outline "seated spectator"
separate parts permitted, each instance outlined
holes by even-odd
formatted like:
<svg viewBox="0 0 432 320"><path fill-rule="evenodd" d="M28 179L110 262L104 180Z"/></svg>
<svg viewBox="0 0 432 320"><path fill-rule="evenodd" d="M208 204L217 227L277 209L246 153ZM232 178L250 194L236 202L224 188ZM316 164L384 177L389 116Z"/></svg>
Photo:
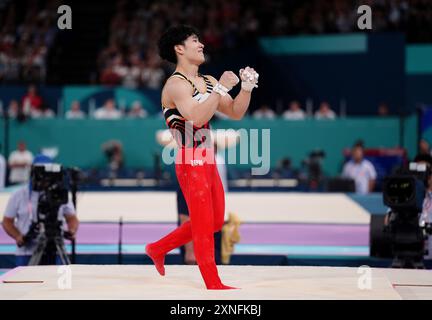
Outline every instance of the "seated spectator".
<svg viewBox="0 0 432 320"><path fill-rule="evenodd" d="M121 74L122 80L122 86L126 87L127 88L134 89L138 88L140 82L141 68L141 62L138 55L134 54L130 56L129 61L129 66L127 66L124 70L123 74Z"/></svg>
<svg viewBox="0 0 432 320"><path fill-rule="evenodd" d="M274 175L273 173L273 178L293 178L295 173L294 172L293 167L292 169L291 159L287 157L281 159L279 164L276 169Z"/></svg>
<svg viewBox="0 0 432 320"><path fill-rule="evenodd" d="M23 77L29 81L36 82L44 82L46 74L45 66L45 62L48 49L43 43L40 39L34 42L33 46L27 50L23 57L22 62L23 63L22 68Z"/></svg>
<svg viewBox="0 0 432 320"><path fill-rule="evenodd" d="M297 101L292 101L290 104L289 109L285 111L282 115L283 118L289 120L304 120L306 117L305 113L301 108L300 103Z"/></svg>
<svg viewBox="0 0 432 320"><path fill-rule="evenodd" d="M103 119L111 119L116 120L114 119L119 119L122 117L122 113L118 110L116 109L116 105L114 100L112 99L108 99L102 107L98 109L94 112L94 118L102 120Z"/></svg>
<svg viewBox="0 0 432 320"><path fill-rule="evenodd" d="M230 119L229 116L228 116L225 114L219 111L216 111L214 115L215 117L215 119L219 119L222 120L226 119Z"/></svg>
<svg viewBox="0 0 432 320"><path fill-rule="evenodd" d="M20 112L20 108L19 104L17 100L11 100L10 102L7 110L9 118L14 119L16 119L18 116Z"/></svg>
<svg viewBox="0 0 432 320"><path fill-rule="evenodd" d="M144 118L148 116L148 114L146 110L142 108L141 102L139 101L134 101L128 114L128 117L131 118Z"/></svg>
<svg viewBox="0 0 432 320"><path fill-rule="evenodd" d="M76 101L76 100L72 102L70 110L67 111L65 115L66 119L81 119L85 118L85 113L80 109L80 105L79 101Z"/></svg>
<svg viewBox="0 0 432 320"><path fill-rule="evenodd" d="M15 184L27 182L30 176L30 170L33 160L33 154L27 150L26 144L22 141L19 141L17 150L13 151L10 155L8 159L8 164L10 169L9 180L11 184Z"/></svg>
<svg viewBox="0 0 432 320"><path fill-rule="evenodd" d="M262 106L253 113L253 118L258 119L274 119L275 117L275 113L267 104L263 104Z"/></svg>
<svg viewBox="0 0 432 320"><path fill-rule="evenodd" d="M362 194L366 194L372 192L374 188L377 175L376 171L372 163L368 160L364 158L364 148L362 143L356 143L353 147L351 153L351 159L344 165L342 175L345 178L349 178L355 180L356 193Z"/></svg>
<svg viewBox="0 0 432 320"><path fill-rule="evenodd" d="M321 120L328 119L335 119L336 117L336 116L335 112L331 109L330 105L326 102L322 102L320 105L319 111L318 109L315 114L315 119Z"/></svg>
<svg viewBox="0 0 432 320"><path fill-rule="evenodd" d="M158 59L157 58L153 58L148 61L148 62L143 69L141 75L141 79L144 86L148 88L154 89L158 89L162 87L162 83L165 76L163 69L160 67L160 63Z"/></svg>
<svg viewBox="0 0 432 320"><path fill-rule="evenodd" d="M421 155L432 155L432 153L430 149L430 146L427 140L426 139L422 139L419 141L419 145L418 147L420 156Z"/></svg>
<svg viewBox="0 0 432 320"><path fill-rule="evenodd" d="M139 79L141 71L140 66L140 61L138 57L132 54L130 61L127 62L120 53L113 58L111 62L112 66L112 70L110 71L114 74L108 74L110 79L116 81L120 81L121 85L129 88L134 89L138 87L139 83ZM106 78L106 73L102 75Z"/></svg>
<svg viewBox="0 0 432 320"><path fill-rule="evenodd" d="M388 104L382 103L378 106L378 116L382 117L386 117L389 116L389 109L387 105Z"/></svg>
<svg viewBox="0 0 432 320"><path fill-rule="evenodd" d="M106 85L118 85L120 82L121 81L121 77L115 72L113 67L114 66L110 65L108 67L103 70L101 74L100 79L101 84Z"/></svg>
<svg viewBox="0 0 432 320"><path fill-rule="evenodd" d="M122 169L124 165L124 159L123 146L121 142L116 140L111 140L102 144L102 150L107 158L108 162L108 167L110 170L111 174L117 175L120 169Z"/></svg>
<svg viewBox="0 0 432 320"><path fill-rule="evenodd" d="M22 98L22 101L23 113L27 115L34 111L39 111L42 105L42 99L37 93L36 87L33 85L31 85L28 90L27 94Z"/></svg>
<svg viewBox="0 0 432 320"><path fill-rule="evenodd" d="M49 108L46 104L42 104L39 110L32 110L31 115L31 117L36 119L39 118L39 119L44 118L54 118L55 116L55 114L53 110Z"/></svg>
<svg viewBox="0 0 432 320"><path fill-rule="evenodd" d="M26 121L26 119L31 115L29 114L25 114L23 109L22 107L17 100L11 100L10 102L7 110L9 118L14 119L15 119L20 122Z"/></svg>

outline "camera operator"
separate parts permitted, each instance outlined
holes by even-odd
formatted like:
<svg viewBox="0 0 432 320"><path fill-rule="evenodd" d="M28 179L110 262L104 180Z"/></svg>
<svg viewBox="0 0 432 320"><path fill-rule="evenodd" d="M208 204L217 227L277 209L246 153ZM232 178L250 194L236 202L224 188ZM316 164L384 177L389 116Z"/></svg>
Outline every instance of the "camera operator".
<svg viewBox="0 0 432 320"><path fill-rule="evenodd" d="M37 209L39 196L40 192L32 191L30 184L19 189L12 194L7 205L3 220L3 227L6 233L15 240L17 245L16 256L16 266L24 266L28 264L33 253L36 248L35 242L25 243L24 238L33 223L37 221ZM60 206L58 213L58 219L66 221L68 234L68 239L74 239L78 228L79 223L72 202L68 202L67 204ZM32 164L36 165L52 163L52 159L43 155L37 155Z"/></svg>
<svg viewBox="0 0 432 320"><path fill-rule="evenodd" d="M426 189L425 200L424 198L422 212L419 219L419 223L422 227L426 223L432 223L432 176L431 173L428 177ZM414 162L418 164L424 164L430 169L432 169L432 156L428 154L419 154L414 158ZM428 249L428 254L424 256L427 260L432 258L432 241L428 241L427 245ZM386 216L384 220L384 224L385 226L389 225L390 220L392 215L391 214L391 210L389 209Z"/></svg>
<svg viewBox="0 0 432 320"><path fill-rule="evenodd" d="M419 224L423 226L427 223L432 223L432 174L429 174L427 182L425 198L423 202L423 209L421 214ZM432 169L432 156L429 154L418 154L414 160L414 162L419 163L424 163L430 169ZM425 256L426 259L432 259L432 241L428 240L427 243L427 253Z"/></svg>

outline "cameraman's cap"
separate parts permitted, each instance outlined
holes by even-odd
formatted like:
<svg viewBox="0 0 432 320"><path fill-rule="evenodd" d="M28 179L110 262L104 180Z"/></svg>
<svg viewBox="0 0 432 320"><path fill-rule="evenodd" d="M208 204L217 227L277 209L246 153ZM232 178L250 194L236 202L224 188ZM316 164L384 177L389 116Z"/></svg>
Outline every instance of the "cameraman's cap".
<svg viewBox="0 0 432 320"><path fill-rule="evenodd" d="M52 163L53 161L53 159L43 154L37 154L34 159L32 164L34 165L37 164L43 164Z"/></svg>

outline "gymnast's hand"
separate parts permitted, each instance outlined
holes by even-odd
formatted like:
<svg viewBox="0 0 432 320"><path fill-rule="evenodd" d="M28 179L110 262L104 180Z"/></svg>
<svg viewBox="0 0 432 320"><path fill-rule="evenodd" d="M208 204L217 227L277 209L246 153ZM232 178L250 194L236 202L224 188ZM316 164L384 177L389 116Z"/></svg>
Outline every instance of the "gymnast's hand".
<svg viewBox="0 0 432 320"><path fill-rule="evenodd" d="M225 71L222 75L219 81L219 83L227 89L230 90L236 85L238 84L240 80L239 79L234 72L230 71Z"/></svg>
<svg viewBox="0 0 432 320"><path fill-rule="evenodd" d="M259 74L252 68L248 66L246 68L242 69L240 69L239 74L242 81L241 86L243 90L250 92L255 88L257 88Z"/></svg>

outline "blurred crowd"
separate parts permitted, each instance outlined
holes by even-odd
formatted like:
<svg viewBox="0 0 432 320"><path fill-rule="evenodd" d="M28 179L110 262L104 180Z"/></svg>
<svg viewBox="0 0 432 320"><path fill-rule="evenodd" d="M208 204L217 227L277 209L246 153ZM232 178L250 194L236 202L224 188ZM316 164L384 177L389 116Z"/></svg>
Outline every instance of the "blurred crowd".
<svg viewBox="0 0 432 320"><path fill-rule="evenodd" d="M358 17L357 8L364 4L372 6L373 17L373 32L404 31L408 42L432 42L432 2L428 0L316 0L305 1L297 0L288 1L278 0L260 1L256 0L246 1L215 0L209 1L163 0L118 0L108 30L108 43L99 53L97 60L99 83L111 85L122 85L129 88L145 87L159 89L171 70L170 66L161 61L157 53L156 43L160 35L169 25L183 23L191 24L201 32L201 38L206 46L206 54L210 60L223 55L226 51L252 44L261 36L358 32L357 21ZM30 0L25 1L25 6L10 0L2 0L3 9L0 8L0 81L4 83L23 82L43 82L46 76L47 56L57 34L56 21L58 17L57 8L61 4L59 0L48 0L44 1Z"/></svg>
<svg viewBox="0 0 432 320"><path fill-rule="evenodd" d="M2 115L7 112L8 117L12 119L23 120L30 118L53 118L57 116L64 117L68 119L80 119L89 118L105 120L113 120L127 118L145 118L149 116L155 116L163 119L162 112L155 114L139 100L134 100L127 104L123 102L120 106L114 98L108 98L98 106L94 103L87 103L83 108L78 100L73 101L68 105L61 107L65 110L57 110L48 105L44 98L39 94L36 85L30 85L24 95L20 98L10 100L5 107L1 107L0 114ZM287 120L302 120L306 119L327 120L333 120L339 117L345 117L346 113L343 109L339 108L339 113L326 101L321 101L314 107L313 101L308 101L304 104L300 101L295 100L287 102L279 101L278 107L267 104L263 104L255 110L249 110L247 115L255 119L275 119L279 118ZM376 109L376 116L384 117L391 116L389 105L385 102L381 102ZM217 112L214 118L221 119L227 118L224 114Z"/></svg>
<svg viewBox="0 0 432 320"><path fill-rule="evenodd" d="M303 107L300 101L293 100L279 113L274 110L278 109L267 104L262 104L259 108L252 112L251 116L256 119L274 119L279 117L286 120L303 120L313 118L317 120L333 120L339 117L337 113L327 101L321 101L315 111L312 105L310 105L306 108ZM382 102L377 107L376 115L380 117L386 117L391 115L388 103ZM341 110L339 116L346 116L345 111Z"/></svg>
<svg viewBox="0 0 432 320"><path fill-rule="evenodd" d="M118 0L115 14L111 21L109 43L100 53L98 61L100 83L106 84L118 84L133 88L141 86L153 88L160 88L165 78L171 71L168 65L164 64L159 58L156 45L158 37L169 25L183 23L194 25L201 33L201 39L206 46L205 51L209 60L225 52L254 42L260 36L358 32L357 22L358 16L357 9L361 4L371 5L373 14L373 32L406 31L408 41L432 41L432 35L432 19L432 2L427 0L367 0L363 1L347 0L336 0L286 1L280 0L258 1L234 1L224 0L202 1L150 1Z"/></svg>
<svg viewBox="0 0 432 320"><path fill-rule="evenodd" d="M39 82L44 82L46 77L47 70L46 66L48 51L53 45L57 31L56 23L57 19L57 9L60 4L57 0L46 1L43 7L39 7L39 2L35 0L28 0L24 16L17 8L16 4L9 5L6 10L2 11L0 17L0 82L6 83Z"/></svg>
<svg viewBox="0 0 432 320"><path fill-rule="evenodd" d="M73 101L70 106L66 106L66 111L63 116L67 119L81 119L90 118L104 120L113 120L125 118L144 118L148 116L148 112L139 100L134 100L128 105L118 109L115 99L109 98L101 106L92 108L85 108L88 110L83 110L79 101ZM6 107L5 111L1 110L2 115L7 111L7 116L11 119L15 119L19 121L24 121L30 118L34 119L49 118L53 118L57 116L55 111L50 107L38 92L36 86L30 85L26 94L21 97L21 99L12 99Z"/></svg>

